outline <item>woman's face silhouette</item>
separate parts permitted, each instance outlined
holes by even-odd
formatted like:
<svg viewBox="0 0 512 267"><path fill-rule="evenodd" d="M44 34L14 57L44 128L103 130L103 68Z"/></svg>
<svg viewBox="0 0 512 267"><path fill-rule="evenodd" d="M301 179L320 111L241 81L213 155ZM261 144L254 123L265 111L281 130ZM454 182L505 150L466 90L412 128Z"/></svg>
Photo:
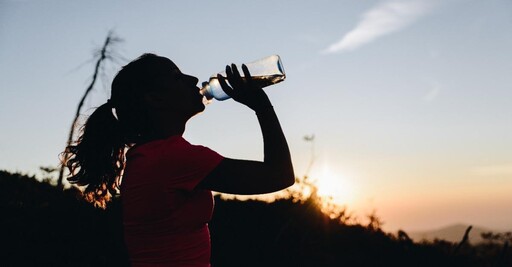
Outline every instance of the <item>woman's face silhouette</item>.
<svg viewBox="0 0 512 267"><path fill-rule="evenodd" d="M150 106L158 110L185 116L187 119L204 110L203 97L200 93L200 89L197 85L199 80L196 77L182 73L176 65L172 63L167 74L165 72L163 79L163 89L149 94L149 101Z"/></svg>

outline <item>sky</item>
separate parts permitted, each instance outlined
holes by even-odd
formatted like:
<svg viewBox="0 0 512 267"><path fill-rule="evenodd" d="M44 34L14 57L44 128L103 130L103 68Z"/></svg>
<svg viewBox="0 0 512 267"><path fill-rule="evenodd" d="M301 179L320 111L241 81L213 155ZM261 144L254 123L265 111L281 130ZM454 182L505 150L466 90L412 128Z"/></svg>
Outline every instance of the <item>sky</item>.
<svg viewBox="0 0 512 267"><path fill-rule="evenodd" d="M287 1L65 1L0 0L0 169L39 175L39 166L57 166L78 103L92 77L94 64L91 60L111 30L123 41L112 47L120 57L105 66L102 76L85 104L84 117L109 98L111 80L120 67L144 53L150 52L171 58L184 72L205 80L228 64L249 62L273 54L280 54L287 76L286 81L265 89L272 101L288 140L297 176L305 176L309 162L314 159L309 176L316 180L322 193L333 195L337 201L361 216L374 210L384 222L384 230L394 231L400 229L411 231L436 228L456 223L465 223L501 230L512 230L512 0L405 0L354 1L341 0ZM259 160L263 158L262 139L254 112L230 100L210 103L204 112L189 121L185 136L190 142L207 146L227 157ZM315 134L314 142L306 142L303 136Z"/></svg>

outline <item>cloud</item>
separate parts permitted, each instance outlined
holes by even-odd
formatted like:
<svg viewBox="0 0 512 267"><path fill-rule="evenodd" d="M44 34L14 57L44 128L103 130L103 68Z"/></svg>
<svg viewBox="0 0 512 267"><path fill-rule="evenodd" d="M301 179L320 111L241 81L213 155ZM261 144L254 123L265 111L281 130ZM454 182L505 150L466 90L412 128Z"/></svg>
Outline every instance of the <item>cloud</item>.
<svg viewBox="0 0 512 267"><path fill-rule="evenodd" d="M431 102L435 100L438 96L441 91L441 85L437 83L433 84L429 91L424 95L423 100L426 102Z"/></svg>
<svg viewBox="0 0 512 267"><path fill-rule="evenodd" d="M356 27L343 36L341 40L331 45L322 52L326 53L331 53L351 51L380 37L403 29L432 10L434 1L424 0L387 0L371 9L364 14Z"/></svg>

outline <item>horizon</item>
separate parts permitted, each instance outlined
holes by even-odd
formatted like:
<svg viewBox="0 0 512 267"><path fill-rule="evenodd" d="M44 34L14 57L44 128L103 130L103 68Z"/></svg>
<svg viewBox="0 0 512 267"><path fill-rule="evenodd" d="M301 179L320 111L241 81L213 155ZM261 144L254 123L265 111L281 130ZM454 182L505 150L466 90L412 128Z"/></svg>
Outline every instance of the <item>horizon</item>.
<svg viewBox="0 0 512 267"><path fill-rule="evenodd" d="M512 1L441 0L319 1L293 1L273 2L225 1L218 5L207 1L171 3L164 1L145 3L129 1L74 3L58 0L44 2L7 0L0 3L0 120L3 126L0 135L0 169L38 175L40 166L57 166L59 153L63 150L76 106L93 72L92 60L95 49L99 49L110 30L125 41L116 45L117 61L105 66L104 73L86 102L83 111L85 116L109 98L111 80L120 67L145 52L151 52L171 58L183 71L204 80L230 63L245 63L273 54L281 55L287 77L285 81L265 89L274 106L288 140L297 177L307 175L316 180L323 195L333 195L338 203L363 216L375 210L384 223L384 230L426 230L461 223L507 231L512 230L512 78L512 30ZM230 100L210 103L204 112L189 121L184 137L191 142L209 147L226 157L261 160L263 155L261 135L254 113ZM303 139L314 134L314 143ZM313 157L313 167L307 171Z"/></svg>

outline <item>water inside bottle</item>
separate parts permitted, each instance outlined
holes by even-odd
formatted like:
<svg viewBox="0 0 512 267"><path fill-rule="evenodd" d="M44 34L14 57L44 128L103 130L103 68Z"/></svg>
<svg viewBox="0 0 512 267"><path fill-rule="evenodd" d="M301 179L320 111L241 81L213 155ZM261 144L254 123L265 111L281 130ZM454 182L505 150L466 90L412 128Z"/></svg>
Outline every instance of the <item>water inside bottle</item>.
<svg viewBox="0 0 512 267"><path fill-rule="evenodd" d="M258 76L253 76L251 77L251 81L258 87L263 88L273 84L279 83L285 79L285 76L281 74L276 74L272 75ZM211 84L213 82L217 83L218 81L217 77L211 77L209 83ZM245 77L241 77L245 82Z"/></svg>
<svg viewBox="0 0 512 267"><path fill-rule="evenodd" d="M253 76L251 77L251 81L258 87L263 88L273 84L279 83L285 79L285 76L281 74L276 74L272 75L258 76ZM217 77L212 77L209 81L216 80L217 80ZM245 82L245 77L241 77Z"/></svg>

